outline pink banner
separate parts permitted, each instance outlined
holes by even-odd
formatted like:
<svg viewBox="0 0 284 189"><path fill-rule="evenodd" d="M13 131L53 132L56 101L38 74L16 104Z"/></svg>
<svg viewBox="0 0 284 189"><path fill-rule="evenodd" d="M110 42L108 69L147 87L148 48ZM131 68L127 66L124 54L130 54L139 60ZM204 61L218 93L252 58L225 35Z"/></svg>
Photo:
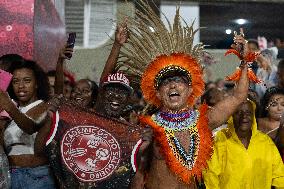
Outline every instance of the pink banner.
<svg viewBox="0 0 284 189"><path fill-rule="evenodd" d="M1 17L0 22L0 55L2 55L11 53L18 54L28 59L33 59L33 26L34 4L34 0L12 0L14 1L6 0L0 0L0 13Z"/></svg>
<svg viewBox="0 0 284 189"><path fill-rule="evenodd" d="M31 59L36 61L46 70L55 69L58 54L60 49L64 44L66 40L65 28L61 21L52 1L50 0L0 0L0 13L1 17L0 24L0 56L11 53L20 55L27 59Z"/></svg>

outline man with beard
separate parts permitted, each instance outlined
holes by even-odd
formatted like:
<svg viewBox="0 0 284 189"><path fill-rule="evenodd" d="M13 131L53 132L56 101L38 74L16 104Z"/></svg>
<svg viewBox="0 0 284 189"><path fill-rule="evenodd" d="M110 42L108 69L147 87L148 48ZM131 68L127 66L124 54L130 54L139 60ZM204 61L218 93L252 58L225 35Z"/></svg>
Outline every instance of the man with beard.
<svg viewBox="0 0 284 189"><path fill-rule="evenodd" d="M260 189L258 188L269 189L273 186L280 188L284 187L284 166L276 146L269 136L257 130L257 124L255 116L255 110L256 106L253 101L247 100L240 105L228 122L228 128L222 130L217 133L214 146L214 153L211 160L209 162L209 166L208 170L204 171L204 176L205 184L207 189Z"/></svg>

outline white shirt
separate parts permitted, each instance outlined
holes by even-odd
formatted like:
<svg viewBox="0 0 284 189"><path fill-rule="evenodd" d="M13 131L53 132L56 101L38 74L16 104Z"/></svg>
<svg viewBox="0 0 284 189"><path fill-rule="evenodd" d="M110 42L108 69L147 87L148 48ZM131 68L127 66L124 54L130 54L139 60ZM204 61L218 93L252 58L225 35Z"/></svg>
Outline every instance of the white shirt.
<svg viewBox="0 0 284 189"><path fill-rule="evenodd" d="M4 139L5 147L8 152L8 156L14 155L33 154L34 154L34 143L37 133L30 135L21 130L16 123L12 120L11 122L6 129L4 133ZM25 113L34 107L43 102L42 100L38 100L24 107L19 107L19 110L23 113Z"/></svg>

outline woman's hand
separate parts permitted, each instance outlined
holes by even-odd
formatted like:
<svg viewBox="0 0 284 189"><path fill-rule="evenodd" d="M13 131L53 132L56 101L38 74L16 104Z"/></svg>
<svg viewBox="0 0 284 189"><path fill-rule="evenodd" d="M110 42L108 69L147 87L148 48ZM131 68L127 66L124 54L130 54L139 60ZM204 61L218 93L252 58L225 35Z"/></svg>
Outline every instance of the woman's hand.
<svg viewBox="0 0 284 189"><path fill-rule="evenodd" d="M73 48L68 48L68 46L66 43L65 47L60 50L59 54L59 58L57 59L62 60L67 60L65 59L69 60L70 58L67 57L66 54L73 54L74 50Z"/></svg>
<svg viewBox="0 0 284 189"><path fill-rule="evenodd" d="M0 90L0 104L1 104L0 108L0 112L4 110L8 112L11 112L12 108L16 107L15 106L13 102L10 98L7 92L3 91Z"/></svg>
<svg viewBox="0 0 284 189"><path fill-rule="evenodd" d="M51 99L49 100L47 104L48 104L48 106L47 110L51 112L55 112L59 109L61 105L64 101L64 97L63 94L59 94L61 95L56 95Z"/></svg>

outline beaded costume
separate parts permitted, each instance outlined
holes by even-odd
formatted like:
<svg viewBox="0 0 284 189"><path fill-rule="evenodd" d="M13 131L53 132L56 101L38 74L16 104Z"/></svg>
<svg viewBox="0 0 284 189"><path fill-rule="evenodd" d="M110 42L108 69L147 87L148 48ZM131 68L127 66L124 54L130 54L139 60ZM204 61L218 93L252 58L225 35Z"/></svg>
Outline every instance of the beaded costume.
<svg viewBox="0 0 284 189"><path fill-rule="evenodd" d="M149 126L153 129L155 138L159 143L161 147L161 151L170 169L185 183L189 183L192 177L196 177L201 180L201 170L206 167L206 161L210 156L212 151L211 147L212 143L211 136L211 132L209 128L206 115L207 106L203 104L199 110L190 110L183 112L180 114L171 114L163 112L159 112L151 116L147 117L142 117L141 122ZM181 141L174 135L179 132L185 132L189 142L189 146L182 146Z"/></svg>
<svg viewBox="0 0 284 189"><path fill-rule="evenodd" d="M187 101L188 109L176 113L164 112L160 111L151 116L142 116L140 120L142 124L152 129L153 133L153 143L158 143L159 148L159 152L162 156L168 168L177 179L179 187L187 188L191 186L193 180L200 180L202 171L207 165L206 161L210 159L212 152L212 135L208 125L207 110L207 106L203 105L197 110L192 109L196 99L202 95L204 91L204 85L202 68L199 62L203 48L202 44L193 45L194 34L198 31L193 29L193 23L190 25L183 21L185 26L182 26L182 19L179 14L179 8L177 8L173 24L172 26L166 17L168 23L167 27L147 2L143 0L139 0L137 3L140 9L136 11L136 18L129 19L130 37L128 42L128 46L124 47L121 53L123 60L118 66L127 68L127 72L141 78L141 87L145 100L150 104L159 107L162 105L156 94L159 85L162 81L169 73L186 76L192 91ZM144 182L155 182L157 174L146 173L153 180ZM161 181L151 186L146 184L146 188L157 188ZM167 178L162 176L165 182L169 182ZM181 133L185 137L178 137ZM169 188L174 186L165 186Z"/></svg>

